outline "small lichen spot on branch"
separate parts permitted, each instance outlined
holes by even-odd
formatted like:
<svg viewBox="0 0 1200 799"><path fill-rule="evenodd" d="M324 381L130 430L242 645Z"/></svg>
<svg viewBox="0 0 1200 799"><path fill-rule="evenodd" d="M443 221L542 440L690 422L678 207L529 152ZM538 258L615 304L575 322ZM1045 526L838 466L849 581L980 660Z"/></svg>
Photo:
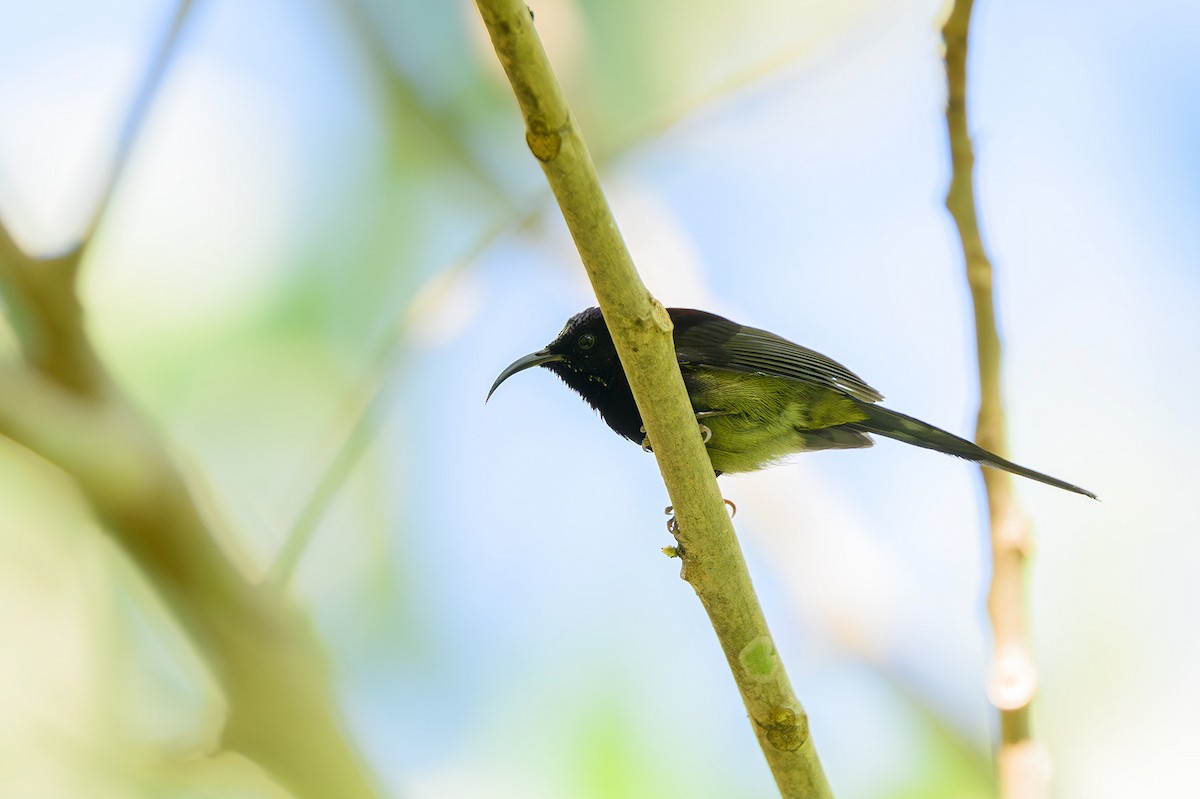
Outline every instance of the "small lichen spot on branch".
<svg viewBox="0 0 1200 799"><path fill-rule="evenodd" d="M739 654L739 662L749 678L756 682L764 682L773 678L779 666L779 662L771 639L765 635L756 638L746 645Z"/></svg>

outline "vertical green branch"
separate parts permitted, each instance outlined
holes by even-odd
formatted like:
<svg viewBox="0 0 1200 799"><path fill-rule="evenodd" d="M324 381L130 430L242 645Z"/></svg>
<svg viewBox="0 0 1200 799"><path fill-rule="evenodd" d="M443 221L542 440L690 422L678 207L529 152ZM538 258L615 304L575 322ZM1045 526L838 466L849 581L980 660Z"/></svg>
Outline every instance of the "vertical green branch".
<svg viewBox="0 0 1200 799"><path fill-rule="evenodd" d="M743 699L755 733L783 796L822 799L832 796L809 733L807 718L794 694L766 624L697 427L675 358L670 318L644 286L632 262L600 186L594 164L536 34L531 13L520 0L477 0L477 5L525 119L527 144L544 172L579 251L636 400L678 520L682 577L691 584L709 615Z"/></svg>
<svg viewBox="0 0 1200 799"><path fill-rule="evenodd" d="M988 697L999 711L1000 731L997 760L1000 795L1006 799L1038 799L1047 795L1046 756L1031 736L1030 709L1037 688L1038 672L1030 647L1026 606L1026 559L1031 546L1031 531L1013 496L1011 476L1004 471L983 468L989 510L993 567L988 596L988 609L993 631L994 649L988 682ZM945 203L958 229L974 311L980 396L976 441L980 446L1003 456L1007 454L1004 411L1001 387L1001 344L994 310L992 265L982 241L975 200L974 157L967 115L967 63L972 0L957 0L942 30L948 90L946 117L952 164L952 176Z"/></svg>

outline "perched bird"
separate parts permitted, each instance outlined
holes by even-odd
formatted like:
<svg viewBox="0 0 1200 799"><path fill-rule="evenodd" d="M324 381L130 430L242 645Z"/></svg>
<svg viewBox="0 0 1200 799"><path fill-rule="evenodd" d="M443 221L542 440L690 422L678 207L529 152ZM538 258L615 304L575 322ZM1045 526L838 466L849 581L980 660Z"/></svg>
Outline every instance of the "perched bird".
<svg viewBox="0 0 1200 799"><path fill-rule="evenodd" d="M949 432L876 404L883 396L848 369L825 356L766 331L741 325L705 311L670 307L677 361L716 474L759 470L797 452L869 447L872 433L955 456L1094 498L1093 492L1011 462ZM501 372L487 396L512 375L535 366L547 368L583 397L616 433L647 448L642 420L600 309L593 307L574 315L550 345L515 361Z"/></svg>

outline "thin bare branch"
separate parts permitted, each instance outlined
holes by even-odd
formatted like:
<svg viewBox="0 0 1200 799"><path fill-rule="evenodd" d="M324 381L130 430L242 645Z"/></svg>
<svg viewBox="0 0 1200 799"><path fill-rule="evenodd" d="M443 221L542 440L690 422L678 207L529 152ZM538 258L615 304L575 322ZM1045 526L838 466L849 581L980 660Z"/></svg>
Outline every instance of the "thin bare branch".
<svg viewBox="0 0 1200 799"><path fill-rule="evenodd" d="M75 283L82 256L107 205L147 113L156 94L194 0L181 0L172 23L148 69L126 117L95 208L79 242L65 253L49 258L36 258L24 253L0 219L0 285L26 360L36 368L74 390L85 393L101 391L104 380L103 372L84 330L84 312L78 300Z"/></svg>
<svg viewBox="0 0 1200 799"><path fill-rule="evenodd" d="M1048 756L1032 737L1029 712L1038 685L1038 672L1031 650L1025 601L1026 559L1032 545L1030 525L1015 501L1010 474L985 467L981 471L985 482L990 518L993 567L988 603L994 638L993 658L988 681L988 697L999 711L1001 732L997 760L1001 796L1005 799L1041 799L1048 794ZM1002 456L1007 454L1004 412L1001 385L1001 346L993 300L993 268L982 239L975 201L974 158L967 113L967 62L972 0L957 0L943 28L948 94L946 116L953 172L945 203L955 221L961 241L975 319L980 398L976 440L979 445Z"/></svg>
<svg viewBox="0 0 1200 799"><path fill-rule="evenodd" d="M171 62L178 50L178 43L184 28L195 5L195 0L180 0L169 26L143 75L142 80L127 111L122 127L118 135L117 144L94 208L77 247L81 251L93 239L95 231L108 207L119 180L123 173L138 136L144 126L145 120L157 97Z"/></svg>
<svg viewBox="0 0 1200 799"><path fill-rule="evenodd" d="M497 180L485 162L478 156L453 120L430 105L415 87L396 61L380 28L373 19L363 0L340 0L339 4L345 17L354 29L356 40L362 47L362 53L373 62L377 73L383 77L387 91L387 100L394 115L403 117L406 123L416 120L429 131L440 146L472 175L476 182L516 214L515 200L507 187Z"/></svg>
<svg viewBox="0 0 1200 799"><path fill-rule="evenodd" d="M268 583L282 590L290 581L326 510L365 451L380 423L388 396L387 387L398 369L420 310L417 305L429 303L437 304L453 284L464 276L484 251L506 232L529 224L542 211L536 206L514 224L506 218L485 231L461 258L434 274L408 301L379 346L373 365L363 381L354 404L353 421L334 454L302 507L268 576Z"/></svg>

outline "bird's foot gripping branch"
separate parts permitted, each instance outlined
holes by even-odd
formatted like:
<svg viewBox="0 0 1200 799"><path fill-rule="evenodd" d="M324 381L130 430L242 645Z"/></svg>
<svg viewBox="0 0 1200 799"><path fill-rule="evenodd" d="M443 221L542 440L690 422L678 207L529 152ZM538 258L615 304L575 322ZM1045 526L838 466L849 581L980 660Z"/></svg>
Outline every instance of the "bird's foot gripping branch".
<svg viewBox="0 0 1200 799"><path fill-rule="evenodd" d="M677 520L675 519L673 506L668 505L663 512L668 516L667 527L668 532L673 535L677 535L679 531ZM731 519L736 516L737 510L736 503L726 498L722 501L728 506ZM669 556L674 557L678 555L678 548L675 548L676 551Z"/></svg>

